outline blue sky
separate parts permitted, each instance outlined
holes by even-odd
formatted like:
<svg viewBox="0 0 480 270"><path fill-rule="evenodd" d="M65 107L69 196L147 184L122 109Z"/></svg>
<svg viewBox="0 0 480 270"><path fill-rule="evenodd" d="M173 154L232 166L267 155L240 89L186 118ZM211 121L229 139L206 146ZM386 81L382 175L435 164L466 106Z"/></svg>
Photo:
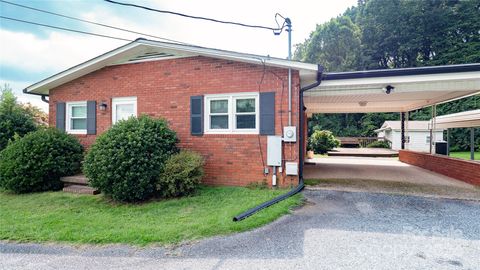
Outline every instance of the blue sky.
<svg viewBox="0 0 480 270"><path fill-rule="evenodd" d="M125 7L98 0L51 1L47 0L28 1L8 0L8 1L53 12L134 30L202 46L281 57L287 57L287 35L275 36L267 30L250 29L189 19L176 16L156 13L130 7ZM31 84L126 43L127 42L78 34L0 19L0 84L9 83L21 102L30 102L46 110L47 106L36 96L22 94L21 90ZM327 21L341 13L347 8L356 4L356 0L279 1L271 0L260 1L256 0L230 1L207 0L197 1L152 1L118 0L137 4L195 15L262 25L275 26L274 15L278 12L293 19L293 44L301 42L314 30L316 25ZM9 17L46 24L109 35L133 40L139 36L30 10L0 2L0 16Z"/></svg>

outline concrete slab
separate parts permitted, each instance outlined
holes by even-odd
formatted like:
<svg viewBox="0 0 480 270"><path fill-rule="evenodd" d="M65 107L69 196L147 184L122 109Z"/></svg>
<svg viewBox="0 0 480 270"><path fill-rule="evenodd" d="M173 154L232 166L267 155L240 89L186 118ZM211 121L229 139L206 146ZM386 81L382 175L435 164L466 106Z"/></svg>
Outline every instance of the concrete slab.
<svg viewBox="0 0 480 270"><path fill-rule="evenodd" d="M304 169L304 179L343 179L350 180L354 179L363 180L369 180L397 182L401 182L422 185L447 186L461 188L475 188L473 185L451 178L414 166L400 162L397 158L381 158L359 157L330 157L326 158L321 158L306 160L315 164L313 165L306 165Z"/></svg>

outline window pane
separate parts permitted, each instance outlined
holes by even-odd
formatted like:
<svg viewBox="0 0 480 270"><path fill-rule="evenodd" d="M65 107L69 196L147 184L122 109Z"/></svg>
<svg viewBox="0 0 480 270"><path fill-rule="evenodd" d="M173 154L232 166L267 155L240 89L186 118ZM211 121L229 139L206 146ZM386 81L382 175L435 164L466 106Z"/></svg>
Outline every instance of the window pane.
<svg viewBox="0 0 480 270"><path fill-rule="evenodd" d="M71 119L71 129L74 130L85 130L86 128L86 119Z"/></svg>
<svg viewBox="0 0 480 270"><path fill-rule="evenodd" d="M213 100L211 101L210 102L210 113L228 113L228 100Z"/></svg>
<svg viewBox="0 0 480 270"><path fill-rule="evenodd" d="M228 129L228 116L226 115L221 115L219 116L210 116L210 128L213 129Z"/></svg>
<svg viewBox="0 0 480 270"><path fill-rule="evenodd" d="M82 105L78 106L73 106L71 107L72 111L72 117L86 117L86 106Z"/></svg>
<svg viewBox="0 0 480 270"><path fill-rule="evenodd" d="M241 113L242 112L255 112L255 99L251 98L252 99L237 99L236 102L236 111Z"/></svg>
<svg viewBox="0 0 480 270"><path fill-rule="evenodd" d="M236 117L236 121L237 129L255 129L256 127L255 125L256 119L255 115L237 115Z"/></svg>
<svg viewBox="0 0 480 270"><path fill-rule="evenodd" d="M134 104L118 104L120 105L116 105L116 121L127 119L131 116L135 116L134 108Z"/></svg>

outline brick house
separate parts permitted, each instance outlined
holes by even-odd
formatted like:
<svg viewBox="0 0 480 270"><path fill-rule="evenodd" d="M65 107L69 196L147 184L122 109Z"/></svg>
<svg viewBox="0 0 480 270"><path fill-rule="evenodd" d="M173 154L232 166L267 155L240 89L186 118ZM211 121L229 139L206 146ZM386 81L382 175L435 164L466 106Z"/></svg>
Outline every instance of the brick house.
<svg viewBox="0 0 480 270"><path fill-rule="evenodd" d="M179 146L199 152L206 159L204 183L210 184L243 186L253 182L263 182L285 186L296 185L299 177L294 173L285 174L285 164L295 173L301 163L299 151L304 148L304 141L300 139L299 97L301 88L316 83L319 73L319 66L276 58L191 46L139 39L27 87L24 93L41 95L42 99L49 102L49 124L76 136L85 147L89 147L97 136L122 119L143 114L166 119L172 129L176 131L180 141ZM290 142L280 141L280 160L276 167L269 167L267 144L269 136L281 137L286 126L292 126ZM288 89L289 68L291 72L291 94ZM272 178L273 174L277 175L276 184Z"/></svg>

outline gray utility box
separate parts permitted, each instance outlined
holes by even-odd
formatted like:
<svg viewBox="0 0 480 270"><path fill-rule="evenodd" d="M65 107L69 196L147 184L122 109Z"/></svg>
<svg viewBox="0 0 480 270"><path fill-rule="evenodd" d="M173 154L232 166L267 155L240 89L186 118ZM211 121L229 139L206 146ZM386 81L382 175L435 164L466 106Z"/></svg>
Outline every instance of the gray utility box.
<svg viewBox="0 0 480 270"><path fill-rule="evenodd" d="M268 136L267 139L267 165L269 166L273 166L280 167L282 164L282 137L280 136Z"/></svg>

